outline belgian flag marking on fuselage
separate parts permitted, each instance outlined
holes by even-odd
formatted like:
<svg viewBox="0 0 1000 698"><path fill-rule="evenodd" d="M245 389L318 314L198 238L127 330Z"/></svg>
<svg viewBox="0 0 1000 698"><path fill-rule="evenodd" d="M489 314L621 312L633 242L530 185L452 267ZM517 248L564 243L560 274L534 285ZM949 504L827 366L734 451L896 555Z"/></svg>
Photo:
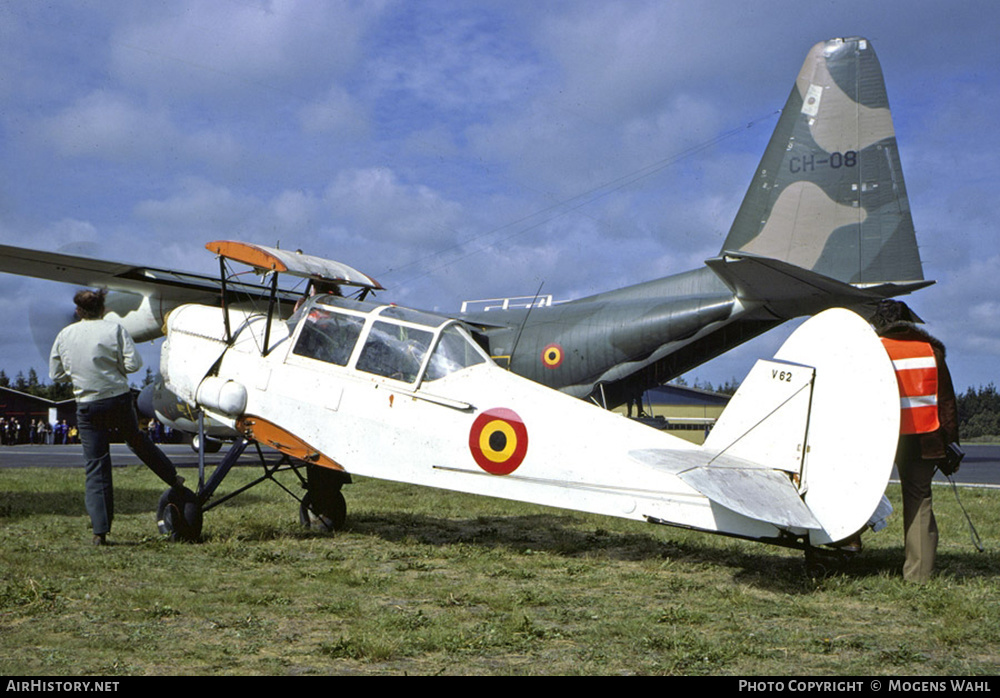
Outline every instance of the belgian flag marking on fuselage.
<svg viewBox="0 0 1000 698"><path fill-rule="evenodd" d="M542 352L541 357L543 365L547 368L553 369L561 365L564 356L562 347L556 343L552 343L545 347Z"/></svg>
<svg viewBox="0 0 1000 698"><path fill-rule="evenodd" d="M528 443L527 429L518 415L511 410L504 408L495 408L483 412L475 420L470 431L469 440L469 447L475 461L486 472L496 475L506 475L512 473L522 462L526 454Z"/></svg>

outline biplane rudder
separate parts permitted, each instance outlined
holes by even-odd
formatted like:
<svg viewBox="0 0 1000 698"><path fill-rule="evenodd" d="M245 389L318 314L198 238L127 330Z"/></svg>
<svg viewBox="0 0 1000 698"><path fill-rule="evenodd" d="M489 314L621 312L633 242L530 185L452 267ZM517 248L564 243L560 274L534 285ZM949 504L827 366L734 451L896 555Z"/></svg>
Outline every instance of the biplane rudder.
<svg viewBox="0 0 1000 698"><path fill-rule="evenodd" d="M683 478L716 502L756 518L787 526L806 525L811 545L823 545L843 540L862 530L879 505L892 469L899 429L898 391L892 367L879 339L865 320L849 310L834 308L811 318L790 336L771 361L759 361L730 402L703 446L715 456L715 464ZM805 514L793 521L781 508L800 506L790 497L779 503L773 494L788 488L765 489L765 477L791 483L816 523L808 523ZM744 500L753 496L753 487L732 487L737 479L760 481L760 502ZM717 494L705 490L727 484L731 486ZM729 471L744 469L739 478Z"/></svg>

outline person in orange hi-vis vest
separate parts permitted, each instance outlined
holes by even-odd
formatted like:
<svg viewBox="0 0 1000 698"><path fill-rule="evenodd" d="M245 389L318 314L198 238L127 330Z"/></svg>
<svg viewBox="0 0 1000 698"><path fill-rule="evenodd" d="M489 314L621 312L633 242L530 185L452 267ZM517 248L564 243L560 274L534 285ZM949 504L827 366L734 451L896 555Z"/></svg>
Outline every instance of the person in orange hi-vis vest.
<svg viewBox="0 0 1000 698"><path fill-rule="evenodd" d="M943 343L915 325L923 321L903 302L883 299L879 304L871 321L892 360L900 390L901 410L900 431L896 460L902 488L905 556L903 575L907 581L923 583L930 578L934 568L938 538L938 530L932 507L931 482L936 469L945 463L948 445L959 443L957 404L951 379L945 360L945 348Z"/></svg>

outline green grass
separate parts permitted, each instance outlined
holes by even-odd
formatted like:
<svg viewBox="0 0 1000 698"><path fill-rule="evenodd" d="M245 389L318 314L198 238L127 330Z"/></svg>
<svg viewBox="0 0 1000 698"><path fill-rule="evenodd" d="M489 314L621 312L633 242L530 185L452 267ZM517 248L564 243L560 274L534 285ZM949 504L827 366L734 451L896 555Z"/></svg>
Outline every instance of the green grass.
<svg viewBox="0 0 1000 698"><path fill-rule="evenodd" d="M996 543L1000 530L1000 493L963 489L962 497L989 551L981 554L972 549L963 516L950 490L935 490L940 533L939 574L925 587L904 584L899 513L884 532L866 537L866 550L846 569L818 580L806 575L801 552L679 530L370 480L347 487L348 531L324 535L299 528L296 502L271 484L262 486L207 513L203 543L172 544L155 533L154 510L162 487L150 472L135 466L116 470L118 512L108 548L91 547L80 470L0 469L0 674L15 675L580 674L843 675L996 675L1000 658L1000 592ZM249 469L236 470L226 488L251 475ZM898 487L888 493L898 509Z"/></svg>

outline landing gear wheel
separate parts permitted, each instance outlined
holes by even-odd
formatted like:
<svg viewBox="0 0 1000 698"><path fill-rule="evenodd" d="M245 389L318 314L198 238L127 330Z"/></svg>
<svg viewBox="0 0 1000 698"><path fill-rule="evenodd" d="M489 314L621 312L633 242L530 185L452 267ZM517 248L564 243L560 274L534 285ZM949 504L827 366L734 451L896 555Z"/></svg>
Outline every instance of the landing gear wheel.
<svg viewBox="0 0 1000 698"><path fill-rule="evenodd" d="M217 439L205 437L204 442L204 453L213 454L218 452L222 449L223 442ZM192 450L198 454L201 438L197 433L192 437L191 446Z"/></svg>
<svg viewBox="0 0 1000 698"><path fill-rule="evenodd" d="M195 494L189 488L170 488L160 498L157 510L157 522L160 533L168 536L171 540L193 542L199 539L202 531L203 517L201 507Z"/></svg>
<svg viewBox="0 0 1000 698"><path fill-rule="evenodd" d="M858 554L835 549L810 547L805 548L805 565L807 574L814 579L822 579L843 571L847 563Z"/></svg>
<svg viewBox="0 0 1000 698"><path fill-rule="evenodd" d="M314 499L311 492L305 494L300 505L300 522L304 527L319 531L329 532L343 530L346 520L346 501L341 491L337 490L330 492L324 492L322 496Z"/></svg>

